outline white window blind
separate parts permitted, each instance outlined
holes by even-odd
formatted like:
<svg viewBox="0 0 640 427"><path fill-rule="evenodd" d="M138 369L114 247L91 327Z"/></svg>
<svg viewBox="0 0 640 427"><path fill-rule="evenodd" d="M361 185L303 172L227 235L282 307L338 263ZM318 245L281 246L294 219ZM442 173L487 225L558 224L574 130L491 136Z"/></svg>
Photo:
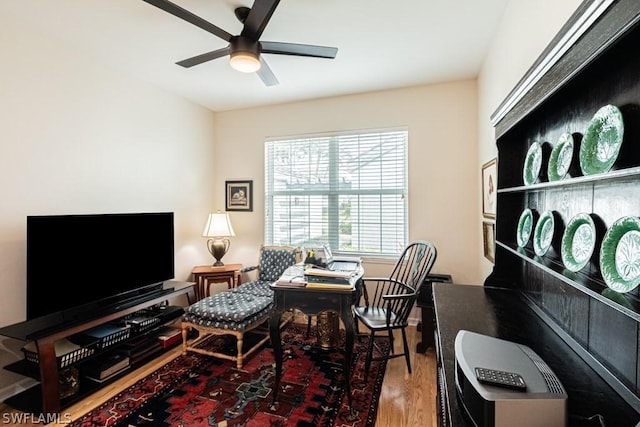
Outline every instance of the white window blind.
<svg viewBox="0 0 640 427"><path fill-rule="evenodd" d="M328 242L334 250L347 253L386 255L397 255L407 243L407 161L406 157L408 134L407 130L394 130L353 134L335 134L285 139L271 139L266 141L265 152L265 243L277 245L312 246Z"/></svg>

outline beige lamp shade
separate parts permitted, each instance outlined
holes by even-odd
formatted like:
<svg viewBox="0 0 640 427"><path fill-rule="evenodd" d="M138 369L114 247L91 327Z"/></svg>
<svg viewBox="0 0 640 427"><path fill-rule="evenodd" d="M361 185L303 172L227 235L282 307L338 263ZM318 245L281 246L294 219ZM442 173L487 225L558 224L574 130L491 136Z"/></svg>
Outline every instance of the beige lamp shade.
<svg viewBox="0 0 640 427"><path fill-rule="evenodd" d="M222 213L218 211L217 213L210 213L203 231L202 237L210 237L207 241L207 248L216 261L212 266L225 266L221 261L222 257L226 254L230 247L230 240L226 237L233 237L235 234L228 213Z"/></svg>
<svg viewBox="0 0 640 427"><path fill-rule="evenodd" d="M205 227L203 231L202 237L231 237L235 236L235 233L231 223L230 218L228 213L222 213L218 211L217 213L210 213L207 220Z"/></svg>

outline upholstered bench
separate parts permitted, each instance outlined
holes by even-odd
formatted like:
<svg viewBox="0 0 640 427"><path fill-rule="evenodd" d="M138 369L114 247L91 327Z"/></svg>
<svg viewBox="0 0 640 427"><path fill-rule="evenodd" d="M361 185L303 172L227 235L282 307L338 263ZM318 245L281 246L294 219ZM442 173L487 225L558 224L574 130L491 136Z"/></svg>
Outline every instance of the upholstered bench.
<svg viewBox="0 0 640 427"><path fill-rule="evenodd" d="M270 310L273 302L272 298L242 293L232 289L203 299L186 308L182 319L183 337L183 350L196 352L230 360L236 361L238 368L242 367L244 358L248 356L269 339L267 334L250 348L244 351L244 334L257 328L269 318ZM235 335L237 342L237 351L236 355L213 351L198 345L210 335ZM187 337L189 328L199 331L199 336L192 342L188 344Z"/></svg>
<svg viewBox="0 0 640 427"><path fill-rule="evenodd" d="M273 291L268 286L278 279L285 269L299 261L300 252L297 248L285 247L268 247L262 246L260 253L260 262L258 267L248 269L245 271L258 270L258 279L243 284L236 288L224 291L201 300L186 308L182 320L183 344L183 352L191 351L229 360L236 361L238 369L243 366L244 359L254 352L269 339L267 324L273 303ZM203 345L208 337L213 335L232 335L236 337L237 343L237 350L235 355L212 350ZM244 349L245 341L245 334L250 331L263 336L248 349ZM187 340L191 329L198 331L198 337L191 341Z"/></svg>

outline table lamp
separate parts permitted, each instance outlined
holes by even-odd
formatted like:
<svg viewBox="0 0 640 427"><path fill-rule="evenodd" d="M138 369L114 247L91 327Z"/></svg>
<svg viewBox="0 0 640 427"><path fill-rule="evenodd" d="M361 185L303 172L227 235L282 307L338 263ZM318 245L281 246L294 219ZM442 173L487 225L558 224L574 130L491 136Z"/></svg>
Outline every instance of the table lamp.
<svg viewBox="0 0 640 427"><path fill-rule="evenodd" d="M207 241L207 248L216 261L212 266L224 266L221 260L228 250L230 246L230 240L227 238L235 236L235 234L228 213L222 213L219 211L216 213L210 213L203 232L202 237L210 237Z"/></svg>

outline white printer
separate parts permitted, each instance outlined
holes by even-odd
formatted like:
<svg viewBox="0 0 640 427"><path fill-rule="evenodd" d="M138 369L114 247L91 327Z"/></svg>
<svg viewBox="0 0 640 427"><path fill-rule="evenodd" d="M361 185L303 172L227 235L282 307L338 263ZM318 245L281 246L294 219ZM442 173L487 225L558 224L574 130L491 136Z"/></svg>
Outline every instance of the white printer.
<svg viewBox="0 0 640 427"><path fill-rule="evenodd" d="M464 330L460 330L455 338L455 359L456 365L455 378L457 391L463 408L476 427L565 427L567 423L567 394L560 381L547 364L528 346Z"/></svg>

